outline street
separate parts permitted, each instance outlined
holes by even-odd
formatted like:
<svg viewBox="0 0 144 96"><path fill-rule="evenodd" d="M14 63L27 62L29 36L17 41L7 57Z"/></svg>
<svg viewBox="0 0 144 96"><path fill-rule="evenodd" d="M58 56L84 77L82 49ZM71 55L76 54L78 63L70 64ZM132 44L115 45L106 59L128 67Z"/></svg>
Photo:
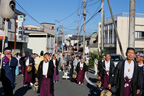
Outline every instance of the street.
<svg viewBox="0 0 144 96"><path fill-rule="evenodd" d="M55 87L54 96L92 96L96 95L94 96L99 96L99 92L101 91L97 90L97 88L93 86L88 83L87 83L86 79L84 85L79 85L75 83L70 81L71 80L64 80L61 78L63 74L63 72L60 72L60 75L59 82L54 84ZM34 91L31 87L23 87L23 78L20 74L19 76L16 76L16 86L14 90L14 96L37 96L39 95L35 92ZM90 69L88 75L87 73L87 77L90 78L88 79L94 83L96 82L96 76L93 75L93 70ZM3 93L2 86L0 82L0 96L4 96Z"/></svg>

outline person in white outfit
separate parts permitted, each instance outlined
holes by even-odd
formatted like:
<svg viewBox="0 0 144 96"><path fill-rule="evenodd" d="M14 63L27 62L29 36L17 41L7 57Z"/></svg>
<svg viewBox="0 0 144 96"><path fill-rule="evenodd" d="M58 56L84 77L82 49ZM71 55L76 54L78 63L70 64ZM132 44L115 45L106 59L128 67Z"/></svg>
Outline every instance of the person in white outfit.
<svg viewBox="0 0 144 96"><path fill-rule="evenodd" d="M97 75L97 73L98 69L97 71L98 62L97 58L95 58L94 63L95 74L93 75Z"/></svg>

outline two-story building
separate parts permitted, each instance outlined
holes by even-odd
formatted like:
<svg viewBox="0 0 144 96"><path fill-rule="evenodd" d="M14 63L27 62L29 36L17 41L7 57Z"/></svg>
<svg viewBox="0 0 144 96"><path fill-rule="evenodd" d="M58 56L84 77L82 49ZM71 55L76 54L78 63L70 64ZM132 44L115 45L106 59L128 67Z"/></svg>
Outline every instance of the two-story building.
<svg viewBox="0 0 144 96"><path fill-rule="evenodd" d="M23 15L24 17L27 15L22 12L18 10L16 10L15 13L15 15L12 19L11 18L9 22L8 20L8 28L6 36L7 36L7 40L5 41L8 41L8 47L12 48L13 49L14 49L14 45L15 35L15 16L17 16L18 18L18 15ZM16 45L16 49L20 49L21 53L24 45L25 47L28 41L28 34L23 34L23 40L20 39L16 41L17 47ZM4 34L4 21L2 17L0 17L0 45L2 45L2 41ZM0 53L2 51L2 47L0 47ZM17 27L16 29L18 29Z"/></svg>
<svg viewBox="0 0 144 96"><path fill-rule="evenodd" d="M32 49L32 52L35 53L39 54L43 49L44 52L55 53L55 48L54 50L55 46L54 48L55 40L55 24L49 23L41 23L40 28L39 26L29 25L25 25L24 27L26 35L27 34L29 34L29 41L27 45L28 50L29 49Z"/></svg>
<svg viewBox="0 0 144 96"><path fill-rule="evenodd" d="M113 25L111 17L105 19L104 28L104 48L107 52L115 54L121 54L118 42L115 31L114 30L114 25ZM128 46L129 29L129 14L127 13L121 13L119 14L114 16L117 28L121 43L122 43L122 47L125 53ZM135 24L135 47L136 51L140 51L143 52L144 50L144 14L138 13L136 13ZM101 46L101 22L99 22L99 27L98 25L99 30L98 35L99 36L98 41L98 47L100 50Z"/></svg>

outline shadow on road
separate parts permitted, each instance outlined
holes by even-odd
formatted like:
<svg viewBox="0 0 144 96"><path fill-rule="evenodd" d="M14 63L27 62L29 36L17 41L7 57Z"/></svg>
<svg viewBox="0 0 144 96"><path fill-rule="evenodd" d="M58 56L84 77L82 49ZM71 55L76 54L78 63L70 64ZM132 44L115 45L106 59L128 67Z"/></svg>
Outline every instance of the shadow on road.
<svg viewBox="0 0 144 96"><path fill-rule="evenodd" d="M15 92L14 96L24 96L28 90L33 89L30 87L22 87L17 90Z"/></svg>
<svg viewBox="0 0 144 96"><path fill-rule="evenodd" d="M100 92L102 92L97 88L93 86L88 83L87 82L87 86L90 90L90 94L89 92L88 96L100 96Z"/></svg>
<svg viewBox="0 0 144 96"><path fill-rule="evenodd" d="M0 88L0 96L4 96L3 92L3 88Z"/></svg>
<svg viewBox="0 0 144 96"><path fill-rule="evenodd" d="M96 84L96 83L98 79L94 78L89 78L89 79L91 82Z"/></svg>

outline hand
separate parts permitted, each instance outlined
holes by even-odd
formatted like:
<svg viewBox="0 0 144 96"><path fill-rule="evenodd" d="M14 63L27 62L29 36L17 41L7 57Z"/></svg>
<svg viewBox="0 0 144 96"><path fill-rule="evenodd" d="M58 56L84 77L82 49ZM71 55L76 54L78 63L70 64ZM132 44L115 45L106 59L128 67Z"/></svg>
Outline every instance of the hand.
<svg viewBox="0 0 144 96"><path fill-rule="evenodd" d="M38 78L36 78L36 82L38 82Z"/></svg>
<svg viewBox="0 0 144 96"><path fill-rule="evenodd" d="M98 79L101 80L101 77L99 75Z"/></svg>
<svg viewBox="0 0 144 96"><path fill-rule="evenodd" d="M140 92L140 89L137 89L137 94L141 93Z"/></svg>
<svg viewBox="0 0 144 96"><path fill-rule="evenodd" d="M5 55L7 56L10 61L11 59L11 55Z"/></svg>
<svg viewBox="0 0 144 96"><path fill-rule="evenodd" d="M108 89L111 89L111 84L108 84Z"/></svg>
<svg viewBox="0 0 144 96"><path fill-rule="evenodd" d="M87 74L89 72L86 71L85 73Z"/></svg>
<svg viewBox="0 0 144 96"><path fill-rule="evenodd" d="M28 64L31 65L32 65L32 63Z"/></svg>

